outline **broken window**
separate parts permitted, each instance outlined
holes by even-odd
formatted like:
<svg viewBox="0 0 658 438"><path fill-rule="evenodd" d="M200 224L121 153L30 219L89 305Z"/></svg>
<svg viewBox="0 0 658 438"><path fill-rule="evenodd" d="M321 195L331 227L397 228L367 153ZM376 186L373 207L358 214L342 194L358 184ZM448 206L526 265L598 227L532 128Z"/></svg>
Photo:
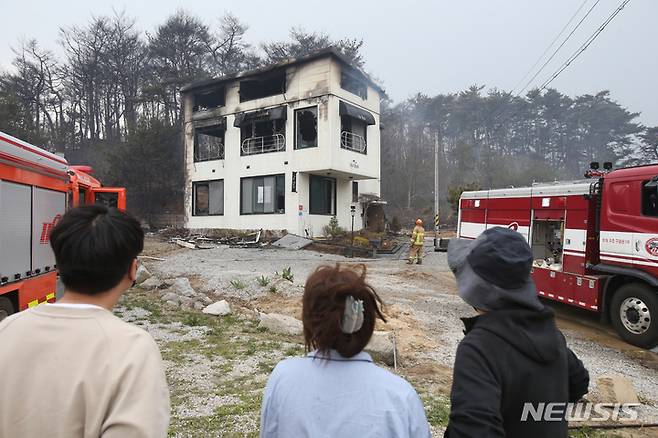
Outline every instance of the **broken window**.
<svg viewBox="0 0 658 438"><path fill-rule="evenodd" d="M341 81L340 86L345 90L360 97L365 100L367 99L367 84L362 80L357 77L354 73L343 70L341 73Z"/></svg>
<svg viewBox="0 0 658 438"><path fill-rule="evenodd" d="M224 215L224 184L223 180L215 180L211 181L193 182L193 215L197 216L220 215Z"/></svg>
<svg viewBox="0 0 658 438"><path fill-rule="evenodd" d="M241 155L245 156L249 155L272 152L276 152L285 150L286 139L285 135L286 129L287 109L286 105L274 108L246 113L237 114L233 125L241 128Z"/></svg>
<svg viewBox="0 0 658 438"><path fill-rule="evenodd" d="M246 80L241 81L239 90L240 100L242 102L282 94L286 92L286 73L284 69L276 72Z"/></svg>
<svg viewBox="0 0 658 438"><path fill-rule="evenodd" d="M241 214L262 214L285 213L285 176L283 174L260 177L241 178Z"/></svg>
<svg viewBox="0 0 658 438"><path fill-rule="evenodd" d="M210 110L216 108L221 107L225 105L225 87L220 88L209 91L198 92L193 95L193 110L194 112Z"/></svg>
<svg viewBox="0 0 658 438"><path fill-rule="evenodd" d="M333 178L310 175L310 214L327 215L336 215L336 180Z"/></svg>
<svg viewBox="0 0 658 438"><path fill-rule="evenodd" d="M225 147L224 149L225 133L225 124L223 125L211 126L195 128L194 141L194 162L224 159Z"/></svg>
<svg viewBox="0 0 658 438"><path fill-rule="evenodd" d="M317 146L317 107L309 107L311 108L300 109L295 112L296 135L295 148L300 149L308 148Z"/></svg>

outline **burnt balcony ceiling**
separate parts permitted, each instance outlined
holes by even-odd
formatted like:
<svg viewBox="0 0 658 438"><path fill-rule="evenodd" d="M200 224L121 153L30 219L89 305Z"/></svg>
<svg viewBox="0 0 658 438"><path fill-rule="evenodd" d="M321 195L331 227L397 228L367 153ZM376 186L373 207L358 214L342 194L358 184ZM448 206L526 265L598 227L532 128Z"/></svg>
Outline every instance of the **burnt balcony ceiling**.
<svg viewBox="0 0 658 438"><path fill-rule="evenodd" d="M239 93L241 102L258 99L281 94L286 93L286 73L284 69L261 76L258 76L248 79L240 81L240 86Z"/></svg>

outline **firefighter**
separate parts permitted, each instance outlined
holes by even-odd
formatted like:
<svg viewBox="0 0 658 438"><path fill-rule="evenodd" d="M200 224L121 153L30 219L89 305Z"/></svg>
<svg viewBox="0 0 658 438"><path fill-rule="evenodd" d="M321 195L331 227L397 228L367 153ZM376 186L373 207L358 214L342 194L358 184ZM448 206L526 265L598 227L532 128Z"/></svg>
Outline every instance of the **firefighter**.
<svg viewBox="0 0 658 438"><path fill-rule="evenodd" d="M411 239L410 244L410 250L408 264L412 264L415 262L418 264L422 264L423 249L424 241L424 235L425 231L422 225L423 221L419 218L418 218L415 223L416 224L413 230Z"/></svg>

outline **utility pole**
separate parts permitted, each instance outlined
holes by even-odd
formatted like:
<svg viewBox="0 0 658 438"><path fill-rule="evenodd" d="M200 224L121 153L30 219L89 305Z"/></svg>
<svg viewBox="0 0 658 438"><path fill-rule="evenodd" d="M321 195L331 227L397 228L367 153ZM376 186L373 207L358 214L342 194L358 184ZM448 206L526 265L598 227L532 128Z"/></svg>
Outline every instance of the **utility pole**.
<svg viewBox="0 0 658 438"><path fill-rule="evenodd" d="M437 248L439 244L438 238L439 234L439 145L438 132L435 132L434 139L434 206L434 227L435 231L434 240L434 247Z"/></svg>

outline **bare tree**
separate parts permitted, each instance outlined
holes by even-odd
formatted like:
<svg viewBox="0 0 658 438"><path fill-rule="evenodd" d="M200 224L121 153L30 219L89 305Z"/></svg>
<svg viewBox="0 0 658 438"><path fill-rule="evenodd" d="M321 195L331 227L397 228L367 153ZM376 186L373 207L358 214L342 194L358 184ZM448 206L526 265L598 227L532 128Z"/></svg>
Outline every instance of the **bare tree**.
<svg viewBox="0 0 658 438"><path fill-rule="evenodd" d="M158 27L153 35L148 35L149 71L150 82L145 90L149 97L162 105L162 114L166 124L178 124L181 119L180 89L184 84L209 76L211 58L210 49L213 45L212 38L206 25L197 18L179 10L177 13L169 17L164 24Z"/></svg>

